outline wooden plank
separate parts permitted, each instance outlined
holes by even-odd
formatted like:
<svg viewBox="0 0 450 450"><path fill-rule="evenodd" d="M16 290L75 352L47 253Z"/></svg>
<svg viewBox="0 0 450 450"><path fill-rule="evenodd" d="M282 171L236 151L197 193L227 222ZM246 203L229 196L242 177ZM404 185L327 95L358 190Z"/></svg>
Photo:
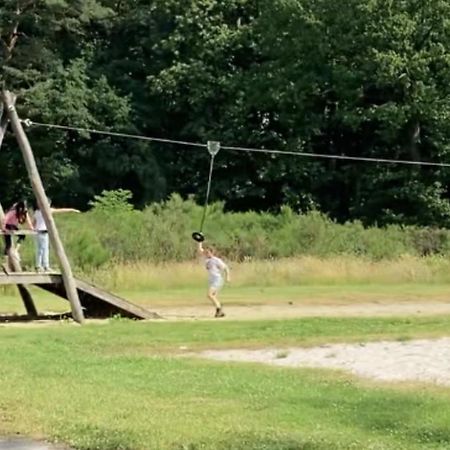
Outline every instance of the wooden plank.
<svg viewBox="0 0 450 450"><path fill-rule="evenodd" d="M28 315L32 318L37 317L38 313L32 297L30 292L22 285L18 285L17 287L25 307ZM1 107L2 112L0 122L0 150L1 148L8 125L9 121L7 113L4 109L4 106L2 102ZM14 259L14 254L9 254L8 259L9 265L12 266L13 270L17 271L21 271L20 262ZM2 206L0 202L0 222L3 222L4 218L4 211ZM11 104L14 106L16 102L16 97L14 94L11 98Z"/></svg>
<svg viewBox="0 0 450 450"><path fill-rule="evenodd" d="M23 303L27 312L27 315L32 319L34 319L38 317L38 312L31 294L29 290L22 284L18 284L17 287Z"/></svg>
<svg viewBox="0 0 450 450"><path fill-rule="evenodd" d="M31 294L25 286L21 284L17 284L17 288L22 299L25 308L30 318L35 318L38 316L38 312L34 302ZM18 255L13 243L8 253L7 263L6 263L9 267L10 273L21 273L22 269Z"/></svg>
<svg viewBox="0 0 450 450"><path fill-rule="evenodd" d="M9 275L3 274L0 275L0 285L23 285L46 284L58 284L62 283L62 278L60 274L49 274L29 273L25 272L19 273L11 272Z"/></svg>
<svg viewBox="0 0 450 450"><path fill-rule="evenodd" d="M1 108L0 130L0 150L1 148L3 143L4 137L6 133L9 121L6 111L4 110L4 106L2 102L0 106ZM0 202L0 222L3 222L4 218L4 211L2 206ZM12 102L15 106L16 98L14 95L13 97Z"/></svg>
<svg viewBox="0 0 450 450"><path fill-rule="evenodd" d="M76 284L82 307L87 315L91 317L101 317L106 318L115 315L121 315L125 317L140 319L158 319L162 318L158 314L134 304L116 295L106 291L90 283L75 279ZM54 294L66 300L67 297L63 282L62 275L58 273L41 274L33 272L22 272L20 273L0 274L0 285L34 285Z"/></svg>
<svg viewBox="0 0 450 450"><path fill-rule="evenodd" d="M37 232L32 230L22 229L24 230L13 231L15 230L4 231L0 230L0 235L9 235L13 236L30 235L35 235L39 233Z"/></svg>
<svg viewBox="0 0 450 450"><path fill-rule="evenodd" d="M8 125L9 120L8 117L7 113L4 109L4 105L2 103L1 108L0 131L0 148L1 148ZM16 101L16 97L17 96L13 95L11 101L12 99L12 105L15 105Z"/></svg>
<svg viewBox="0 0 450 450"><path fill-rule="evenodd" d="M17 288L22 299L25 308L30 318L35 318L38 316L38 312L34 302L31 294L25 286L21 284L17 284ZM18 255L13 242L8 253L7 261L5 264L9 266L10 273L21 273L22 271L20 260L18 257Z"/></svg>
<svg viewBox="0 0 450 450"><path fill-rule="evenodd" d="M132 303L116 295L106 291L94 285L75 278L75 280L77 287L82 293L90 295L107 304L114 306L119 310L138 318L144 319L161 318L159 315L146 309Z"/></svg>
<svg viewBox="0 0 450 450"><path fill-rule="evenodd" d="M133 304L118 296L105 291L91 284L75 279L80 300L86 317L95 318L108 318L117 315L129 318L140 319L162 319L158 314ZM37 284L35 285L51 293L67 300L67 296L63 283L53 283L51 284Z"/></svg>
<svg viewBox="0 0 450 450"><path fill-rule="evenodd" d="M32 149L21 123L13 103L13 98L10 92L3 90L2 95L4 105L18 144L21 150L34 193L48 230L49 236L58 260L67 294L69 299L74 320L80 323L84 322L84 317L75 283L69 261L66 254L55 223L52 215L51 210L38 170Z"/></svg>

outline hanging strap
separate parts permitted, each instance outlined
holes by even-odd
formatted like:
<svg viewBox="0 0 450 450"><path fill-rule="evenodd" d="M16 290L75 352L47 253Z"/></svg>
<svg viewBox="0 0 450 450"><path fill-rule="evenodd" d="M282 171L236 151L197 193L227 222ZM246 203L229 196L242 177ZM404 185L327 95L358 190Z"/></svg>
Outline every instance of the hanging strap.
<svg viewBox="0 0 450 450"><path fill-rule="evenodd" d="M221 147L220 142L216 141L207 141L207 149L210 155L211 155L208 181L206 195L203 213L200 225L200 233L202 233L206 217L209 200L212 182L212 177L214 165L214 161L215 157L218 153Z"/></svg>
<svg viewBox="0 0 450 450"><path fill-rule="evenodd" d="M200 225L200 234L203 230L204 222L205 222L206 216L209 200L212 181L212 177L214 165L214 161L215 155L211 153L210 165L208 181L206 195L203 213Z"/></svg>

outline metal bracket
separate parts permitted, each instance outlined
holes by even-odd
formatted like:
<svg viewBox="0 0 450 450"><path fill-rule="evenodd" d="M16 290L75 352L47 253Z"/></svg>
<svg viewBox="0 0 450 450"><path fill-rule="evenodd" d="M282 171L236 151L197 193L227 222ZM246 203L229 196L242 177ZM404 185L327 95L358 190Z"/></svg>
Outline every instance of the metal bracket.
<svg viewBox="0 0 450 450"><path fill-rule="evenodd" d="M216 141L208 141L207 144L207 149L211 156L215 156L220 150L221 146L220 142Z"/></svg>

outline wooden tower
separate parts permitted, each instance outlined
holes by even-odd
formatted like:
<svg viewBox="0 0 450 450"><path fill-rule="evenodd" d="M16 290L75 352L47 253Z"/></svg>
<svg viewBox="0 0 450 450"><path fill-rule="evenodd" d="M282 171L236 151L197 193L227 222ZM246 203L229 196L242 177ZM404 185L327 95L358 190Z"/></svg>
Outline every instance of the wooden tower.
<svg viewBox="0 0 450 450"><path fill-rule="evenodd" d="M69 301L73 319L79 323L84 323L85 315L89 317L106 318L115 315L137 319L154 319L161 318L158 314L147 310L120 297L91 284L74 278L73 273L53 218L51 210L37 167L33 152L15 108L15 96L7 91L2 91L0 102L0 149L8 125L10 125L22 154L34 194L45 221L51 242L57 258L61 273L46 274L23 272L14 245L8 253L8 263L11 270L8 274L0 274L0 285L15 285L18 289L26 309L28 318L38 318L38 313L30 292L26 287L30 285L36 286ZM0 221L4 220L4 212L0 203ZM18 234L35 234L35 232L22 230Z"/></svg>
<svg viewBox="0 0 450 450"><path fill-rule="evenodd" d="M0 139L0 147L9 122L15 136L23 157L34 194L45 221L48 230L49 236L57 257L66 293L71 306L72 316L77 323L83 323L84 317L71 268L51 212L51 210L36 163L32 149L15 108L15 96L7 91L2 91L2 109ZM37 316L37 312L31 295L24 285L17 284L19 291L26 308L27 312L30 316ZM21 266L13 246L8 256L9 265L15 272L21 272ZM0 217L3 221L4 214L0 204Z"/></svg>

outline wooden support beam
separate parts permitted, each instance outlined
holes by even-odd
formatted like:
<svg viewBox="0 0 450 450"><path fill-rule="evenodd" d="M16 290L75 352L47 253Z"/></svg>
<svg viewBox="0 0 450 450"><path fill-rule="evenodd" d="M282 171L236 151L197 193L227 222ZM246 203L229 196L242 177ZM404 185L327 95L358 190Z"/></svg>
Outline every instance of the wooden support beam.
<svg viewBox="0 0 450 450"><path fill-rule="evenodd" d="M31 235L36 235L39 233L38 232L33 230L21 229L22 230L14 231L16 230L0 231L0 235L22 236Z"/></svg>
<svg viewBox="0 0 450 450"><path fill-rule="evenodd" d="M47 284L62 284L62 279L61 274L57 273L48 273L26 272L22 272L20 273L11 273L8 275L4 274L0 274L0 286L5 285L15 285L20 284L24 285Z"/></svg>
<svg viewBox="0 0 450 450"><path fill-rule="evenodd" d="M2 103L1 107L0 122L0 148L1 148L7 128L8 124L8 118L6 112L5 110L4 112L4 107ZM0 221L3 221L4 215L4 211L2 206L0 202Z"/></svg>
<svg viewBox="0 0 450 450"><path fill-rule="evenodd" d="M17 287L28 315L31 318L35 318L39 316L34 302L30 292L23 284L17 284ZM2 112L0 122L0 148L1 148L8 125L9 121L6 109L2 103ZM13 244L8 256L8 263L11 269L15 272L21 272L21 266ZM0 202L0 222L3 222L4 218L4 211ZM16 101L16 97L15 95L11 97L12 106L14 106Z"/></svg>
<svg viewBox="0 0 450 450"><path fill-rule="evenodd" d="M0 118L1 116L0 125L0 147L2 145L6 131L8 126L8 121L9 123L8 117L6 111L5 112L3 107L1 110Z"/></svg>
<svg viewBox="0 0 450 450"><path fill-rule="evenodd" d="M0 149L1 149L6 132L9 122L8 116L4 106L1 102L0 109L1 113L0 114ZM0 221L3 221L4 217L4 211L0 201ZM12 104L15 105L16 100L16 96L14 94L11 100L12 100Z"/></svg>
<svg viewBox="0 0 450 450"><path fill-rule="evenodd" d="M61 271L66 292L71 305L72 315L75 320L80 323L84 322L84 317L77 291L72 271L55 223L52 215L51 210L38 170L32 149L17 113L13 102L13 98L11 93L7 91L2 91L2 99L19 146L21 150L35 196L47 226L50 239L56 253Z"/></svg>

